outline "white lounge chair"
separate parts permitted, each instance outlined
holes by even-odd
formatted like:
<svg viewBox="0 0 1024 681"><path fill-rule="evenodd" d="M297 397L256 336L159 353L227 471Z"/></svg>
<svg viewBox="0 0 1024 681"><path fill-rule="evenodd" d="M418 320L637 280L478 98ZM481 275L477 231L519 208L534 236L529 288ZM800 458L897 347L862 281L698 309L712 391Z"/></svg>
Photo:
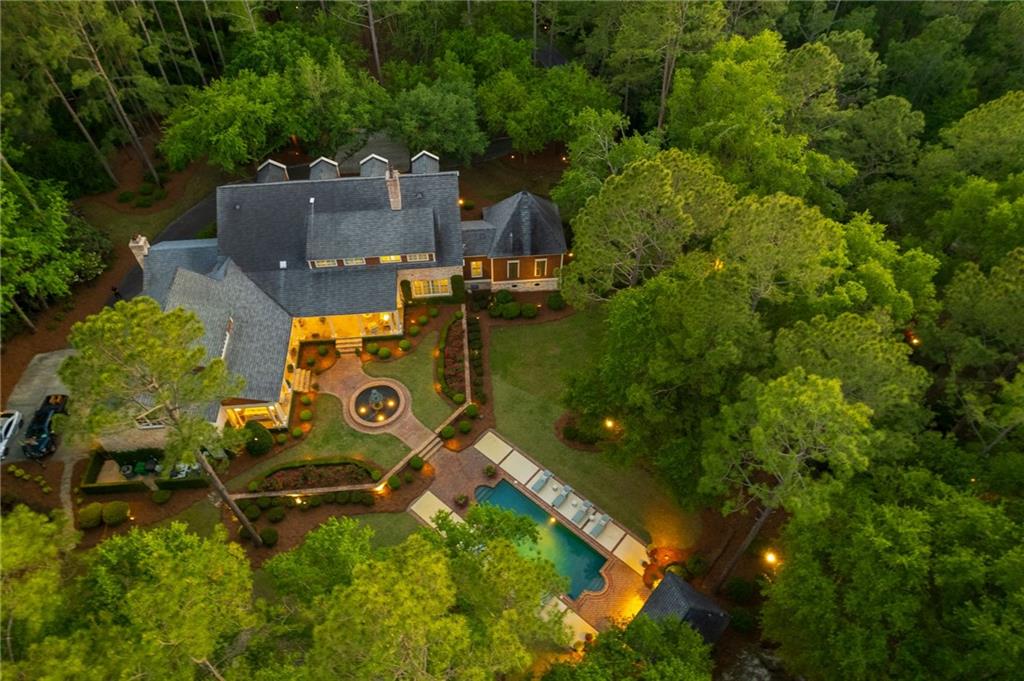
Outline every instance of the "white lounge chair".
<svg viewBox="0 0 1024 681"><path fill-rule="evenodd" d="M583 522L592 506L592 501L586 500L573 516L571 520L574 524L579 525Z"/></svg>
<svg viewBox="0 0 1024 681"><path fill-rule="evenodd" d="M592 537L597 538L604 530L611 518L606 514L602 514L593 524L588 531L588 532Z"/></svg>
<svg viewBox="0 0 1024 681"><path fill-rule="evenodd" d="M551 471L545 469L538 477L536 481L531 486L531 490L534 492L539 493L544 487L550 479L552 475Z"/></svg>
<svg viewBox="0 0 1024 681"><path fill-rule="evenodd" d="M557 509L566 499L573 489L570 485L565 485L560 492L552 502L552 506Z"/></svg>

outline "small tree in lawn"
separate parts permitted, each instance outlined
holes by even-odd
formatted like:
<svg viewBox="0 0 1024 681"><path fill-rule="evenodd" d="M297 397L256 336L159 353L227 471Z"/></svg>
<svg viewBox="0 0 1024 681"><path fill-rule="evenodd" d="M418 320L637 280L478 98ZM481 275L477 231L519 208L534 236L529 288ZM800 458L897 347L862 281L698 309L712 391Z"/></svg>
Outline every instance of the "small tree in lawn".
<svg viewBox="0 0 1024 681"><path fill-rule="evenodd" d="M704 472L700 487L706 492L727 495L723 511L728 513L753 505L762 506L757 520L717 581L723 579L754 540L769 517L780 506L793 513L811 513L820 508L832 486L867 468L871 410L864 404L846 402L839 381L808 374L799 367L763 386L753 381L745 388L746 398L724 409L718 417L707 420L710 433L703 458Z"/></svg>
<svg viewBox="0 0 1024 681"><path fill-rule="evenodd" d="M133 427L135 418L142 413L158 408L168 427L164 462L167 467L179 461L191 462L199 460L224 500L259 544L258 535L228 495L205 457L198 452L240 445L239 432L229 429L222 432L204 418L203 411L210 403L241 392L245 381L230 374L223 360L218 357L207 362L206 351L198 342L204 334L203 325L194 313L180 309L163 312L156 301L146 296L122 302L73 326L68 340L77 353L64 361L58 373L71 393L68 416L62 427L71 437L95 437L105 432Z"/></svg>

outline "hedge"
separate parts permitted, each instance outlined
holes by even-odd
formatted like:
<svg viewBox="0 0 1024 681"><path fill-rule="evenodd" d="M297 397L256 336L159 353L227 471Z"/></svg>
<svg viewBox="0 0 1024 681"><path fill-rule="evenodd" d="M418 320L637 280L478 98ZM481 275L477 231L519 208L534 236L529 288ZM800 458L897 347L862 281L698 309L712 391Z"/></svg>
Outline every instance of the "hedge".
<svg viewBox="0 0 1024 681"><path fill-rule="evenodd" d="M107 526L114 527L124 523L129 519L129 515L130 509L128 503L123 501L114 501L103 505L102 516L104 522Z"/></svg>

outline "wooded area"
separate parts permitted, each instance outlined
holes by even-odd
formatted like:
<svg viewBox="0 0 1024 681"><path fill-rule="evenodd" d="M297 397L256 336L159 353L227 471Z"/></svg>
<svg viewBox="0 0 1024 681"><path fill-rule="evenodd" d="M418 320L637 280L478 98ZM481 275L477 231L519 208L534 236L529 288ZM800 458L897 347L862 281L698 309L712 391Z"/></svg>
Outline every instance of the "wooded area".
<svg viewBox="0 0 1024 681"><path fill-rule="evenodd" d="M111 247L100 226L78 219L70 201L123 183L108 163L113 150L129 145L158 187L165 172L201 158L229 172L249 172L267 155L298 141L315 157L383 130L452 162L469 163L498 138L527 155L564 142L569 164L552 195L571 227L573 262L561 273L564 296L575 307L602 305L608 317L606 344L590 370L573 378L566 401L591 431L613 416L622 434L612 445L625 462L653 467L687 505L757 515L747 546L773 513L786 517L779 548L786 565L765 588L761 627L789 671L809 679L1010 679L1019 674L1024 644L1024 3L940 2L429 2L366 0L327 2L108 0L104 2L5 3L3 16L2 291L4 331L31 326L33 313L102 271ZM390 678L397 668L381 664L433 648L421 672L479 679L527 668L531 644L551 639L518 603L515 621L498 621L494 594L478 592L460 570L493 578L464 547L410 545L346 574L321 610L292 602L251 605L248 569L225 544L186 537L172 527L150 541L134 535L107 544L74 583L88 598L63 616L64 594L36 588L61 566L4 567L4 598L35 599L36 607L9 608L4 662L77 678L115 641L147 640L132 651L134 670L157 664L183 678L339 678ZM687 634L616 629L587 663L553 667L548 679L711 679L707 653L690 640L677 660L650 643L653 636L688 637ZM171 554L204 598L184 599L156 556ZM353 614L365 610L406 627L383 642ZM129 600L114 568L138 571L157 587ZM545 593L553 578L538 567L522 577L527 593ZM55 530L37 556L55 557L68 548ZM521 568L499 540L491 549L502 567ZM217 584L200 578L214 556L225 567ZM444 587L420 594L414 583L428 577ZM201 614L176 618L185 599ZM157 644L163 626L176 646ZM399 633L418 643L410 653Z"/></svg>

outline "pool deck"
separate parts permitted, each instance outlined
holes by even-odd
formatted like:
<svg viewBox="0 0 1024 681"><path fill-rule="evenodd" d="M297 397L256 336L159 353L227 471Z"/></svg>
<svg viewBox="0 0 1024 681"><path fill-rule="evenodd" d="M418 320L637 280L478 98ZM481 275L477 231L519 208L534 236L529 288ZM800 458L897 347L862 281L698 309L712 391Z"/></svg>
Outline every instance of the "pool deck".
<svg viewBox="0 0 1024 681"><path fill-rule="evenodd" d="M557 509L551 505L566 483L552 476L539 492L533 492L531 485L544 470L542 466L494 431L489 429L473 445L457 453L442 448L430 461L435 468L435 479L429 491L441 504L450 505L457 514L464 514L466 510L455 505L454 499L462 493L473 499L476 488L482 485L494 486L503 478L546 511L559 517L560 521L602 555L607 561L600 571L605 580L605 588L599 592L584 592L575 601L564 595L559 597L572 619L581 618L583 623L571 624L567 613L567 620L576 635L582 636L591 628L602 630L617 620L631 618L642 606L651 591L643 585L643 561L647 559L646 544L611 519L596 539L588 533L595 520L590 515L577 525L571 519L585 500L571 492ZM483 471L487 465L493 465L499 473L493 478L487 478Z"/></svg>

